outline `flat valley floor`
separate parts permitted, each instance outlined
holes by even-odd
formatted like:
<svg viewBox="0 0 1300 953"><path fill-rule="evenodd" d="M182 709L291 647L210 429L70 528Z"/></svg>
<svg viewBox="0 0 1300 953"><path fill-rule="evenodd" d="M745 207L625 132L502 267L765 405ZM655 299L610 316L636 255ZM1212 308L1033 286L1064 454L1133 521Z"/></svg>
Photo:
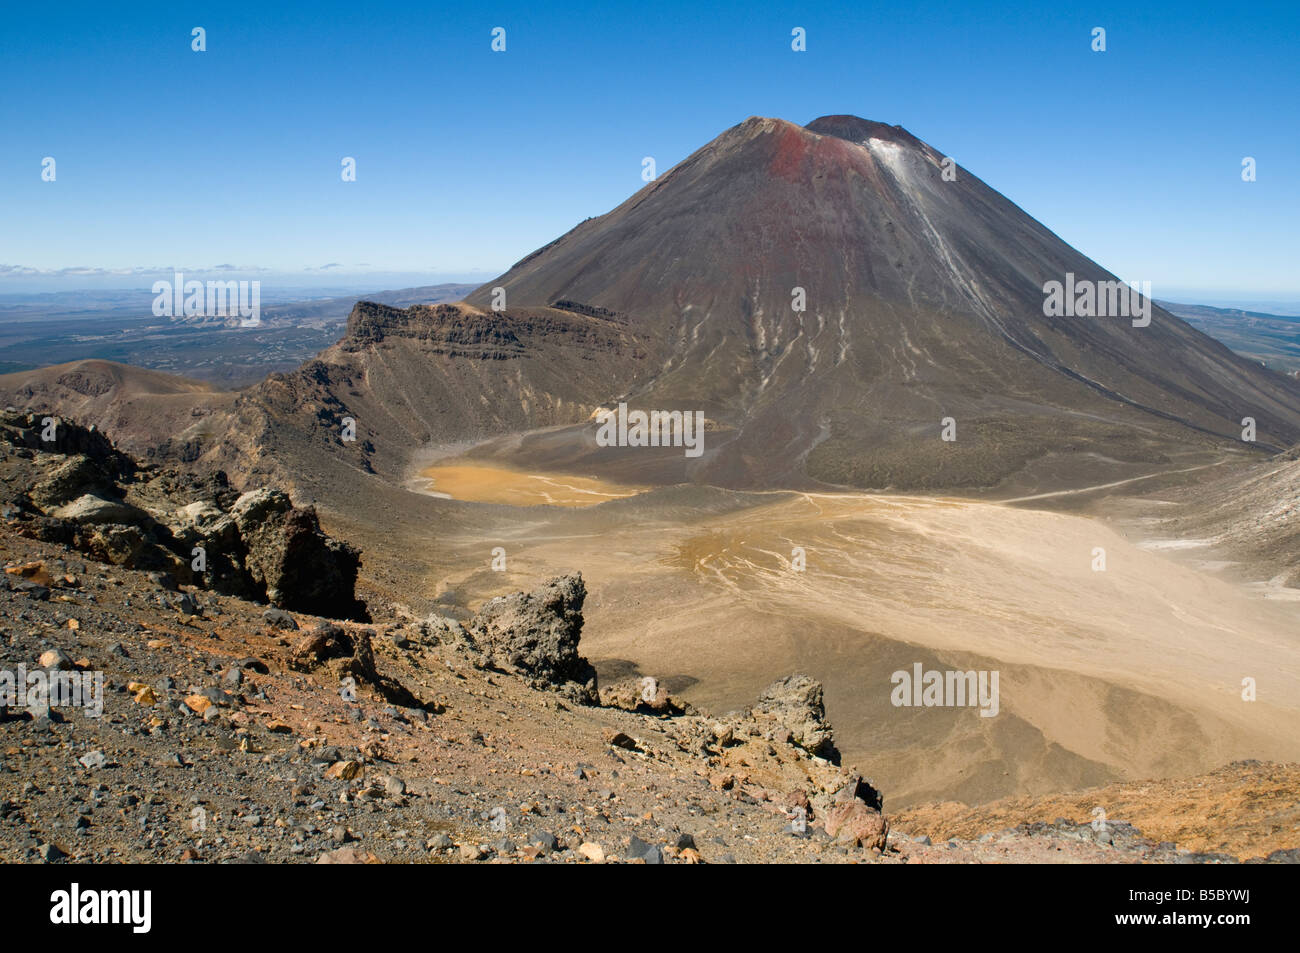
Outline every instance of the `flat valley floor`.
<svg viewBox="0 0 1300 953"><path fill-rule="evenodd" d="M844 758L870 774L894 808L949 799L978 804L1009 795L1053 793L1128 779L1181 776L1210 771L1236 759L1300 760L1300 638L1292 589L1261 590L1224 575L1222 564L1189 558L1199 541L1159 539L1160 499L1142 501L1144 536L1131 531L1137 522L969 499L859 493L744 493L697 486L629 488L591 477L525 472L461 459L440 461L411 481L420 501L400 522L403 544L420 547L420 568L377 573L433 596L432 610L452 614L566 571L581 570L589 588L582 647L605 679L640 673L664 679L672 692L713 712L744 706L772 679L801 670L825 684L827 708ZM892 673L922 668L999 672L1000 711L984 718L977 707L900 707L891 703ZM1243 699L1243 679L1254 679L1256 700ZM340 533L366 534L362 519ZM398 549L390 535L381 548L388 554Z"/></svg>

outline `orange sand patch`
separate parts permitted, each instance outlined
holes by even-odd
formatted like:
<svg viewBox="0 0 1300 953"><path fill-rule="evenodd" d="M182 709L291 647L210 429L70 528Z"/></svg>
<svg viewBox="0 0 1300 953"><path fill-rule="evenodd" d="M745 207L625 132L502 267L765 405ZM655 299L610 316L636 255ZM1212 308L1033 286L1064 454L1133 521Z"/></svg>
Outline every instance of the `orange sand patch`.
<svg viewBox="0 0 1300 953"><path fill-rule="evenodd" d="M456 500L526 506L546 505L569 507L588 507L610 500L632 496L644 491L643 487L625 486L598 479L565 474L528 473L495 466L450 464L430 466L420 474L430 481L427 491Z"/></svg>

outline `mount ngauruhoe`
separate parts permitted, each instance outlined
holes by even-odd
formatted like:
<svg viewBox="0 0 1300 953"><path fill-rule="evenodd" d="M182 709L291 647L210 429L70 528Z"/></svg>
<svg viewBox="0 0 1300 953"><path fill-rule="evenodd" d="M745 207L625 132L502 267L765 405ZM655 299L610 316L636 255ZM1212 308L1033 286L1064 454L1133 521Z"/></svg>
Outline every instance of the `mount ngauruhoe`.
<svg viewBox="0 0 1300 953"><path fill-rule="evenodd" d="M1112 282L1116 279L964 169L945 177L942 154L896 126L836 115L803 126L757 117L731 128L605 215L587 220L457 304L403 309L359 303L341 342L293 375L275 378L240 399L241 435L269 428L274 440L352 455L354 464L397 478L422 446L505 439L482 450L519 465L590 472L638 483L697 482L736 487L817 486L917 489L998 487L1023 491L1105 482L1242 449L1243 417L1256 420L1256 448L1276 451L1300 440L1300 389L1280 376L1237 356L1146 299L1150 325L1138 326L1126 316L1045 316L1043 287L1050 282ZM640 410L704 411L708 428L703 456L689 459L677 448L633 452L596 446L592 412L621 400ZM343 415L357 419L358 442L346 446L328 438ZM956 440L940 439L945 417L954 418ZM491 310L496 288L504 289L505 311ZM795 289L802 289L806 310L794 310Z"/></svg>
<svg viewBox="0 0 1300 953"><path fill-rule="evenodd" d="M802 478L867 487L991 485L1046 455L1089 453L1142 464L1212 436L1239 439L1244 416L1256 418L1261 444L1291 445L1300 434L1300 391L1156 307L1146 328L1123 317L1044 317L1044 283L1116 279L962 168L950 182L942 174L943 155L900 128L835 115L804 126L755 117L729 130L608 214L586 221L469 297L470 305L488 306L492 287L503 287L510 306L541 307L572 300L616 315L636 331L647 353L623 394L634 407L702 410L722 429L702 461L681 461L686 480L743 485L786 483ZM956 420L956 441L942 442L940 420ZM792 310L793 288L805 289L807 311Z"/></svg>

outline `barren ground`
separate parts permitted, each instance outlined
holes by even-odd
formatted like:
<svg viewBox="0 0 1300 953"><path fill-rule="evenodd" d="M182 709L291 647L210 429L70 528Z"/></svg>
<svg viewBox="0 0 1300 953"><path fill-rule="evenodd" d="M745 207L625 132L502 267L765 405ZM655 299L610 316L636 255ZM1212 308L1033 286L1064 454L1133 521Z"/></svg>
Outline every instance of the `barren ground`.
<svg viewBox="0 0 1300 953"><path fill-rule="evenodd" d="M486 505L458 511L471 524L458 534L440 534L425 589L444 594L449 609L469 606L561 570L582 569L591 591L584 647L603 674L634 669L666 679L683 697L716 711L740 706L776 676L799 669L823 682L840 749L877 779L897 806L944 799L976 804L1007 796L1059 792L1128 778L1190 776L1241 758L1300 759L1300 659L1294 605L1271 599L1120 533L1101 518L969 500L853 493L726 494L704 488L667 488L587 509ZM910 708L891 705L892 673L920 662L927 669L997 670L1000 677L1000 714L985 719L976 708ZM536 477L503 469L455 467L461 499L525 504L536 500ZM628 493L629 488L587 480L582 492ZM491 549L507 552L507 571L491 572ZM1242 700L1242 679L1256 679L1258 700ZM804 549L806 569L794 569L796 546ZM1097 548L1105 551L1105 570L1093 570Z"/></svg>

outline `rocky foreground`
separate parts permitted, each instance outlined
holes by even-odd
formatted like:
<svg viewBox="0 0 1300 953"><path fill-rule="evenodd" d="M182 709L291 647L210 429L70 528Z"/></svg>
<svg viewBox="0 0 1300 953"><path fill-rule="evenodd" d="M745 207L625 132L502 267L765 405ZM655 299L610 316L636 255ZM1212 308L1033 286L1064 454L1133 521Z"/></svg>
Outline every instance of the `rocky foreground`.
<svg viewBox="0 0 1300 953"><path fill-rule="evenodd" d="M834 753L815 683L798 676L778 682L752 709L715 718L680 705L651 680L620 683L597 691L549 672L514 665L577 634L558 604L582 589L574 576L519 597L517 640L501 643L502 607L490 607L466 625L439 618L366 627L285 612L226 595L189 591L189 605L146 573L90 562L5 528L0 538L8 585L0 589L4 666L105 673L103 716L76 709L8 709L0 727L0 859L5 861L414 862L1041 862L1231 861L1226 854L1193 854L1148 839L1120 820L1099 833L1087 823L1014 824L941 843L890 828L879 792L851 770L813 752Z"/></svg>
<svg viewBox="0 0 1300 953"><path fill-rule="evenodd" d="M962 829L959 838L931 843L942 824L920 815L903 831L890 821L881 792L839 759L818 683L798 673L776 681L746 710L711 716L672 698L652 676L601 685L580 650L586 588L576 573L488 603L469 619L401 617L389 606L375 624L354 603L355 553L319 533L313 516L267 490L247 494L136 466L88 431L64 430L64 443L39 439L40 420L8 416L0 424L0 476L6 491L0 537L0 695L0 860L8 862L423 862L842 863L1047 862L1226 862L1255 856L1249 852L1190 853L1148 838L1116 816L1097 831L1086 820L1027 823L1002 815L993 829L943 815ZM89 691L75 699L18 697L19 687L75 679ZM194 546L207 546L224 570L186 571L185 557ZM297 608L315 599L318 611L341 606L354 618L330 618Z"/></svg>
<svg viewBox="0 0 1300 953"><path fill-rule="evenodd" d="M322 533L314 508L294 506L284 492L264 487L241 494L230 486L224 471L198 475L170 468L143 465L117 450L101 432L47 416L9 411L0 412L0 506L19 534L60 544L109 564L160 571L173 580L294 609L309 609L342 618L369 620L365 605L353 594L361 558L356 548Z"/></svg>

